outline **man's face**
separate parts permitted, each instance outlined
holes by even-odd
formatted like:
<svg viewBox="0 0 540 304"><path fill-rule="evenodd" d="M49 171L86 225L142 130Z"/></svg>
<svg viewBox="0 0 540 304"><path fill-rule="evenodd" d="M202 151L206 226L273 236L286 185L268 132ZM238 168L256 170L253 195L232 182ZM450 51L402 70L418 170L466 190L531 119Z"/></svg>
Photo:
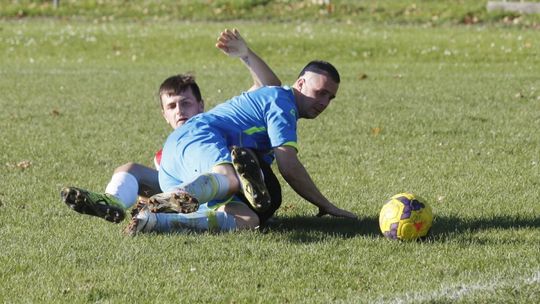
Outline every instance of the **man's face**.
<svg viewBox="0 0 540 304"><path fill-rule="evenodd" d="M340 85L324 74L313 73L308 71L296 81L294 86L302 95L297 97L297 104L300 116L303 118L315 118L327 108L331 100L335 98L339 86Z"/></svg>
<svg viewBox="0 0 540 304"><path fill-rule="evenodd" d="M190 118L204 111L204 105L202 101L200 103L194 96L192 91L189 87L178 95L161 95L162 110L162 114L165 119L172 128L175 129L181 126Z"/></svg>

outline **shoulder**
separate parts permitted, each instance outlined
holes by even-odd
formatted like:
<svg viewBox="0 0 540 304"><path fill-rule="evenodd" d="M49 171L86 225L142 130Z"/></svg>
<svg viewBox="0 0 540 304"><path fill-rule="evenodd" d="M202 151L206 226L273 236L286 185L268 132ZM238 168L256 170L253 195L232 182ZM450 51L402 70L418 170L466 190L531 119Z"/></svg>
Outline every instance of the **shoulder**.
<svg viewBox="0 0 540 304"><path fill-rule="evenodd" d="M253 92L257 95L253 95L253 98L255 99L262 98L267 103L275 104L273 103L284 104L288 104L294 101L294 95L289 87L273 86L266 86L268 87L263 87Z"/></svg>
<svg viewBox="0 0 540 304"><path fill-rule="evenodd" d="M249 93L265 95L273 95L277 96L284 95L292 95L292 90L290 87L284 86L264 86L260 88Z"/></svg>

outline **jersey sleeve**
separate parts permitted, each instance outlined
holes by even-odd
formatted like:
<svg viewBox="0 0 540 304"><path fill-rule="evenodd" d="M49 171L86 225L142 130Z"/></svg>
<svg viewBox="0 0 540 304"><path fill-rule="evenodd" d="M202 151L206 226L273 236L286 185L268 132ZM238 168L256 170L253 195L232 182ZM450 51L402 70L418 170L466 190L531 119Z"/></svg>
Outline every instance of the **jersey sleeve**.
<svg viewBox="0 0 540 304"><path fill-rule="evenodd" d="M269 109L266 115L267 130L272 148L283 146L290 146L298 150L297 143L297 124L298 116L296 106L294 101L294 97L291 91L283 90L277 96L276 101L270 104Z"/></svg>

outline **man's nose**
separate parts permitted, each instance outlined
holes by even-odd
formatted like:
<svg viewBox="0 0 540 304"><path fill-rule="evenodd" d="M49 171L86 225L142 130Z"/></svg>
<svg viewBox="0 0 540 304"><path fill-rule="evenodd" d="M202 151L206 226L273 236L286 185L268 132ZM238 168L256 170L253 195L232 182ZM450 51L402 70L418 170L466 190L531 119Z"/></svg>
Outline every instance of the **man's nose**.
<svg viewBox="0 0 540 304"><path fill-rule="evenodd" d="M176 112L177 114L181 114L183 109L182 110L182 106L181 103L177 103L176 106Z"/></svg>

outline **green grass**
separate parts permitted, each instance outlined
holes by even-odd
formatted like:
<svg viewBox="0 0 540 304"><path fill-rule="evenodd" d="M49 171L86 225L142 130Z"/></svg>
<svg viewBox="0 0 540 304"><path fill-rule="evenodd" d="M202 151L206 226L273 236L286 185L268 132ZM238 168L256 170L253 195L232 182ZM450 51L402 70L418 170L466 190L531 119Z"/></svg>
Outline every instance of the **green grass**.
<svg viewBox="0 0 540 304"><path fill-rule="evenodd" d="M108 21L52 19L24 19L0 21L0 249L1 302L219 302L262 303L397 302L535 303L540 295L540 192L540 77L540 46L535 29L488 26L451 26L385 25L334 21L293 23L251 22L185 22L141 20ZM333 62L342 72L342 84L336 100L318 120L300 122L300 157L323 192L338 205L359 214L359 221L314 217L316 210L284 184L284 202L274 225L264 231L229 234L147 235L130 238L121 235L122 226L74 213L59 201L59 188L72 184L102 191L115 167L131 160L149 165L169 131L157 108L155 92L161 81L173 73L195 71L209 108L251 85L242 64L226 58L212 46L221 28L238 26L255 51L267 60L286 84L291 84L301 67L310 59L321 58ZM425 242L402 243L386 240L379 234L377 219L381 206L391 195L404 191L414 191L429 200L436 216L431 237Z"/></svg>
<svg viewBox="0 0 540 304"><path fill-rule="evenodd" d="M154 1L94 0L61 0L59 6L55 7L52 0L0 0L0 17L11 18L21 18L41 16L54 17L65 19L80 19L106 21L129 19L163 21L168 20L215 21L236 20L240 19L257 21L264 20L299 21L306 20L360 22L398 24L421 24L425 26L437 26L443 24L497 24L538 28L540 24L540 16L533 14L523 14L499 11L487 12L486 5L488 1L472 1L406 0L402 1L388 0L216 0L158 0ZM531 0L528 2L538 2L538 0Z"/></svg>

